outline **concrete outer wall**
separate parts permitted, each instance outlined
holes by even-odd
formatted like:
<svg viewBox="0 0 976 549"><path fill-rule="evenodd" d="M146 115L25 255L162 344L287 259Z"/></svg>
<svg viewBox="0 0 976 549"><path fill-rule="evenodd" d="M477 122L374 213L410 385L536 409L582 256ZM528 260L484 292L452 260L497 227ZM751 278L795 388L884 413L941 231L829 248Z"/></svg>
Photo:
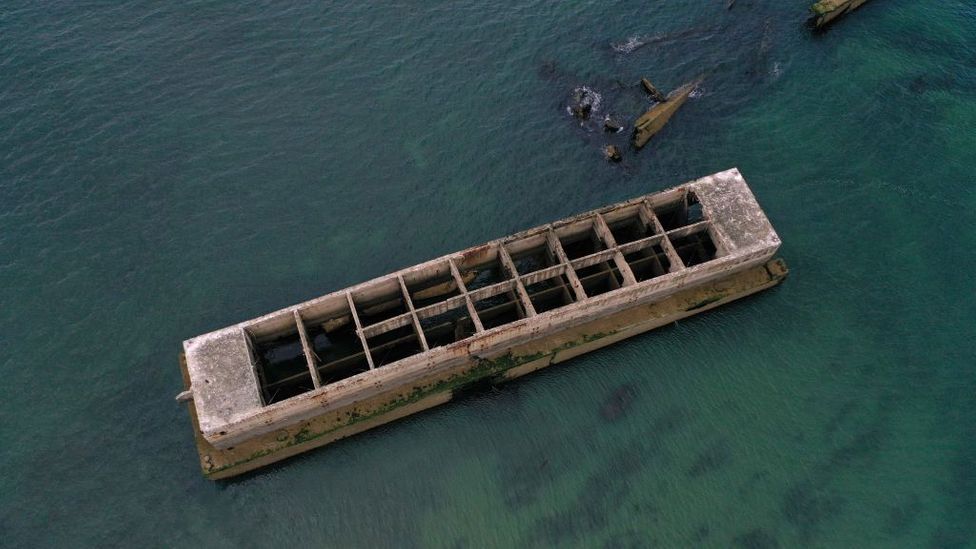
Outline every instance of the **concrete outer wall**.
<svg viewBox="0 0 976 549"><path fill-rule="evenodd" d="M671 294L668 298L653 303L628 308L613 315L597 318L570 329L553 333L544 338L509 348L502 354L489 358L470 357L450 368L442 368L410 384L400 384L344 406L252 438L234 447L223 449L212 446L198 430L195 435L202 471L210 479L220 479L238 475L447 402L472 383L487 379L494 383L510 380L612 344L621 340L705 311L774 286L786 277L787 270L781 261L771 261L765 265L737 272L728 277ZM197 421L193 403L188 407L195 426ZM184 384L190 385L184 362Z"/></svg>
<svg viewBox="0 0 976 549"><path fill-rule="evenodd" d="M683 188L691 189L698 195L706 215L714 225L713 238L724 257L578 302L572 305L485 331L453 344L437 348L268 406L262 407L250 352L241 352L240 340L243 328L285 315L309 302L184 342L188 373L200 430L208 442L217 448L229 448L251 438L403 388L414 386L474 360L486 360L502 355L511 347L546 338L550 334L629 308L663 299L676 292L712 281L766 262L778 249L780 241L739 172L733 169L700 179L667 191L648 195L649 199ZM441 258L401 272L423 269ZM597 210L604 211L632 204L637 200ZM508 238L518 238L533 234L536 228ZM471 253L480 247L460 253ZM592 214L588 212L572 219Z"/></svg>

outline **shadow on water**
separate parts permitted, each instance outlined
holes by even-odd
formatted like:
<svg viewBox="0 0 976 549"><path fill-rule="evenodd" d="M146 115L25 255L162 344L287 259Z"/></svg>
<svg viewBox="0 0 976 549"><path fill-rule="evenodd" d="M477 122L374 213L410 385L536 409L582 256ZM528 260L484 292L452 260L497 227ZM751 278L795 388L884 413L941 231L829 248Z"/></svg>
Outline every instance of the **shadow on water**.
<svg viewBox="0 0 976 549"><path fill-rule="evenodd" d="M574 499L562 508L538 520L529 532L529 544L557 544L566 543L590 533L605 530L611 518L617 513L631 491L631 482L646 468L664 466L671 461L665 446L667 438L687 426L692 419L688 410L682 407L671 407L649 422L648 428L632 438L628 443L612 452L602 466L589 475ZM628 511L638 516L643 523L656 521L657 505L653 500L634 504Z"/></svg>
<svg viewBox="0 0 976 549"><path fill-rule="evenodd" d="M734 537L732 545L735 547L745 549L774 549L782 547L774 535L762 529L758 528Z"/></svg>
<svg viewBox="0 0 976 549"><path fill-rule="evenodd" d="M692 464L687 471L687 475L691 478L697 478L714 471L718 470L731 464L732 460L732 456L731 449L727 441L723 440L713 443L696 457Z"/></svg>
<svg viewBox="0 0 976 549"><path fill-rule="evenodd" d="M828 521L840 515L845 503L844 499L831 493L828 489L816 485L810 481L800 481L788 489L782 500L781 507L782 514L788 523L798 530L800 540L807 544L814 539Z"/></svg>

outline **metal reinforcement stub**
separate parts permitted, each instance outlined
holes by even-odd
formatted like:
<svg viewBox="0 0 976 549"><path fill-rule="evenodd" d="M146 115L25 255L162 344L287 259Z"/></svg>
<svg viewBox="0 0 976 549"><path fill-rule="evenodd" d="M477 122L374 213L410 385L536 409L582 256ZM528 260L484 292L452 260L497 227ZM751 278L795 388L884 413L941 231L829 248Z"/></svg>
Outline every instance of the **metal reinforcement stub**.
<svg viewBox="0 0 976 549"><path fill-rule="evenodd" d="M185 388L178 398L188 402L203 470L210 479L233 476L450 400L457 392L478 381L505 381L770 287L786 278L785 264L771 260L781 242L739 172L733 169L662 191L551 223L412 267L248 321L187 340L181 361Z"/></svg>

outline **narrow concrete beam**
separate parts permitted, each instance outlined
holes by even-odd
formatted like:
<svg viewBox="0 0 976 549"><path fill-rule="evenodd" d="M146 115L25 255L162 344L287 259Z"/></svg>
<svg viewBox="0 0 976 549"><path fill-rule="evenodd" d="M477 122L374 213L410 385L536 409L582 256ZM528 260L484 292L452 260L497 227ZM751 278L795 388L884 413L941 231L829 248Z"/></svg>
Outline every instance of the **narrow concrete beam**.
<svg viewBox="0 0 976 549"><path fill-rule="evenodd" d="M411 314L408 312L402 314L378 323L370 325L362 329L363 336L368 339L391 331L403 327L412 323Z"/></svg>
<svg viewBox="0 0 976 549"><path fill-rule="evenodd" d="M571 266L575 269L581 269L607 261L611 260L617 252L616 248L604 250L571 261Z"/></svg>
<svg viewBox="0 0 976 549"><path fill-rule="evenodd" d="M576 297L576 301L581 301L587 298L585 291L575 271L571 265L567 255L554 231L550 225L547 230L547 242L551 250L555 255L559 262L567 267L565 274Z"/></svg>
<svg viewBox="0 0 976 549"><path fill-rule="evenodd" d="M356 332L361 342L368 365L371 370L375 368L371 354L369 350L368 344L364 335L362 325L357 313L355 304L350 291L346 291L347 302L350 308L351 316L355 325Z"/></svg>
<svg viewBox="0 0 976 549"><path fill-rule="evenodd" d="M400 286L404 301L407 306L415 332L420 343L423 351L428 351L429 347L426 338L412 302L410 295L402 275L398 273L397 278Z"/></svg>
<svg viewBox="0 0 976 549"><path fill-rule="evenodd" d="M558 264L521 276L520 278L524 285L528 286L533 284L559 276L565 273L568 267L563 264Z"/></svg>
<svg viewBox="0 0 976 549"><path fill-rule="evenodd" d="M662 241L662 246L670 263L670 267L669 272L676 272L685 268L684 264L671 243L669 238L665 237ZM657 216L653 213L653 209L649 201L645 200L643 206L653 222L655 229L655 233L664 234L665 232Z"/></svg>
<svg viewBox="0 0 976 549"><path fill-rule="evenodd" d="M619 251L625 255L659 244L666 237L663 235L657 234L652 236L641 239L624 244L618 246Z"/></svg>
<svg viewBox="0 0 976 549"><path fill-rule="evenodd" d="M672 230L667 233L669 238L680 238L705 231L710 225L709 221L705 220Z"/></svg>
<svg viewBox="0 0 976 549"><path fill-rule="evenodd" d="M620 252L616 242L605 220L601 214L597 214L595 217L594 227L598 234L604 241L608 248L614 249L613 259L624 281L624 286L628 286L638 284L635 277L622 253Z"/></svg>
<svg viewBox="0 0 976 549"><path fill-rule="evenodd" d="M524 286L519 278L519 274L510 255L504 245L500 244L498 248L499 257L502 264L505 268L515 280L516 295L517 295L525 313L526 317L532 317L536 315L534 307Z"/></svg>
<svg viewBox="0 0 976 549"><path fill-rule="evenodd" d="M469 294L473 302L475 302L502 294L514 289L515 283L515 279L509 279L501 282L473 290Z"/></svg>
<svg viewBox="0 0 976 549"><path fill-rule="evenodd" d="M448 260L452 275L460 291L464 297L469 316L473 322L476 332L483 332L484 328L478 315L466 286L453 258L448 258Z"/></svg>
<svg viewBox="0 0 976 549"><path fill-rule="evenodd" d="M294 310L293 313L297 327L304 353L306 357L308 366L313 382L314 388L320 388L321 382L317 367L318 358L314 353L310 346L306 329L304 323L298 310Z"/></svg>

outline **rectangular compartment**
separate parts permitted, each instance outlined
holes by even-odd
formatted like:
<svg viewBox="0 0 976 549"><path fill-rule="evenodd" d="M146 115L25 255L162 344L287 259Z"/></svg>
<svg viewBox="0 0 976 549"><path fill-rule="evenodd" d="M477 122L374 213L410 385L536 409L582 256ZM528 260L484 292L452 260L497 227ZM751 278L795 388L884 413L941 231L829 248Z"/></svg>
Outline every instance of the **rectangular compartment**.
<svg viewBox="0 0 976 549"><path fill-rule="evenodd" d="M290 312L275 318L271 318L248 328L246 332L260 385L262 400L265 405L271 404L313 390L314 384L294 317Z"/></svg>
<svg viewBox="0 0 976 549"><path fill-rule="evenodd" d="M573 260L582 257L607 249L606 245L594 230L592 217L584 220L557 228L556 233L568 259Z"/></svg>
<svg viewBox="0 0 976 549"><path fill-rule="evenodd" d="M705 220L703 211L700 202L694 192L689 191L680 199L654 208L654 212L665 231L669 231Z"/></svg>
<svg viewBox="0 0 976 549"><path fill-rule="evenodd" d="M672 245L686 267L689 267L710 261L716 257L717 251L711 236L708 230L704 230L699 232L676 238L671 238Z"/></svg>
<svg viewBox="0 0 976 549"><path fill-rule="evenodd" d="M623 279L612 259L598 264L575 270L587 296L592 297L606 293L620 288L623 284Z"/></svg>
<svg viewBox="0 0 976 549"><path fill-rule="evenodd" d="M369 370L369 363L360 340L355 330L355 325L345 296L339 296L331 300L317 303L299 311L306 331L309 345L322 386L339 381Z"/></svg>
<svg viewBox="0 0 976 549"><path fill-rule="evenodd" d="M605 216L610 231L618 245L636 241L651 236L655 234L654 226L644 220L637 208L633 208L626 216L614 216L613 220L610 215Z"/></svg>
<svg viewBox="0 0 976 549"><path fill-rule="evenodd" d="M506 246L509 252L518 275L524 275L550 267L559 263L550 249L544 235L537 235L524 241L511 243Z"/></svg>
<svg viewBox="0 0 976 549"><path fill-rule="evenodd" d="M365 338L375 367L378 368L394 362L417 354L423 351L421 344L411 322L378 335Z"/></svg>
<svg viewBox="0 0 976 549"><path fill-rule="evenodd" d="M540 314L549 311L571 304L575 302L575 295L568 280L564 274L559 276L541 281L526 286L526 291L528 294L536 313Z"/></svg>
<svg viewBox="0 0 976 549"><path fill-rule="evenodd" d="M475 308L483 326L486 330L517 321L525 317L525 313L514 292L510 290L501 294L491 297L479 300L475 302Z"/></svg>
<svg viewBox="0 0 976 549"><path fill-rule="evenodd" d="M654 278L666 274L670 271L671 264L660 243L629 253L624 256L634 275L636 280L640 282Z"/></svg>
<svg viewBox="0 0 976 549"><path fill-rule="evenodd" d="M475 334L475 327L468 313L467 307L463 305L435 314L431 314L427 311L418 311L419 321L429 348L444 346L467 338Z"/></svg>
<svg viewBox="0 0 976 549"><path fill-rule="evenodd" d="M462 257L457 263L459 273L469 292L481 288L493 285L511 279L508 272L503 266L500 260L497 247L488 245L479 248Z"/></svg>
<svg viewBox="0 0 976 549"><path fill-rule="evenodd" d="M352 294L358 316L363 328L398 316L408 312L398 280L391 277L366 287L358 289Z"/></svg>
<svg viewBox="0 0 976 549"><path fill-rule="evenodd" d="M429 305L443 301L461 294L448 262L442 262L426 269L422 272L404 273L404 281L412 303L415 309L420 309ZM476 273L469 273L467 281L473 281L476 276Z"/></svg>

